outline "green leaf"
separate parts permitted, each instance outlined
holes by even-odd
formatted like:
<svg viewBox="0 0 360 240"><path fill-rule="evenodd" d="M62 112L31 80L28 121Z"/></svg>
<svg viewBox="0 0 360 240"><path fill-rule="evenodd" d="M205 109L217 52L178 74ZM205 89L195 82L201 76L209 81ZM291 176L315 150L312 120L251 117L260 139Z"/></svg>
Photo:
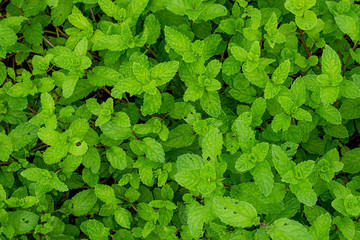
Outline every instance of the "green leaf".
<svg viewBox="0 0 360 240"><path fill-rule="evenodd" d="M270 35L275 32L276 32L278 24L277 20L277 16L274 11L271 15L264 28L269 35Z"/></svg>
<svg viewBox="0 0 360 240"><path fill-rule="evenodd" d="M204 160L199 156L194 154L185 154L178 157L177 162L177 167L178 171L176 175L175 176L175 180L181 185L190 190L197 190L198 185L203 181L200 178L200 171L201 169L205 164Z"/></svg>
<svg viewBox="0 0 360 240"><path fill-rule="evenodd" d="M312 11L310 10L306 10L302 16L295 16L295 21L299 28L303 29L304 30L310 30L314 28L316 26L317 22L317 18L316 14Z"/></svg>
<svg viewBox="0 0 360 240"><path fill-rule="evenodd" d="M301 106L306 102L306 99L307 95L305 81L304 83L303 79L298 79L294 81L291 87L291 91L293 94L293 100L296 106L300 107Z"/></svg>
<svg viewBox="0 0 360 240"><path fill-rule="evenodd" d="M166 43L180 55L184 57L184 61L187 62L193 62L196 60L193 52L191 47L191 43L190 39L185 36L181 33L171 27L165 26L165 35Z"/></svg>
<svg viewBox="0 0 360 240"><path fill-rule="evenodd" d="M341 114L342 118L347 119L355 119L360 117L360 98L355 98L357 99L348 99L344 100L339 110Z"/></svg>
<svg viewBox="0 0 360 240"><path fill-rule="evenodd" d="M264 94L265 99L270 99L274 97L280 92L281 86L277 85L273 85L270 81L268 81L265 87Z"/></svg>
<svg viewBox="0 0 360 240"><path fill-rule="evenodd" d="M74 155L68 155L63 161L59 163L59 167L61 167L63 172L65 173L69 173L73 172L78 168L81 163L81 157Z"/></svg>
<svg viewBox="0 0 360 240"><path fill-rule="evenodd" d="M340 230L343 235L348 239L353 239L355 234L355 227L354 223L350 217L349 216L343 217L338 216L333 220L333 224L336 224L337 226Z"/></svg>
<svg viewBox="0 0 360 240"><path fill-rule="evenodd" d="M56 7L58 4L59 0L46 0L48 6L52 7Z"/></svg>
<svg viewBox="0 0 360 240"><path fill-rule="evenodd" d="M156 81L157 86L160 86L165 84L172 80L172 79L175 75L179 67L179 62L175 61L169 61L171 62L166 62L158 64L150 70L151 79L155 79Z"/></svg>
<svg viewBox="0 0 360 240"><path fill-rule="evenodd" d="M195 238L200 238L203 234L203 227L204 223L206 220L206 208L197 203L193 203L188 205L187 216L187 224L189 227L190 234Z"/></svg>
<svg viewBox="0 0 360 240"><path fill-rule="evenodd" d="M345 153L345 154L341 160L342 163L344 164L343 171L349 173L356 173L360 171L360 148L355 148Z"/></svg>
<svg viewBox="0 0 360 240"><path fill-rule="evenodd" d="M279 85L284 83L284 82L288 76L290 69L290 62L291 61L287 60L283 62L277 67L272 76L272 81L273 81L275 85Z"/></svg>
<svg viewBox="0 0 360 240"><path fill-rule="evenodd" d="M32 60L33 68L33 74L42 74L46 72L49 67L50 61L52 60L53 56L52 54L49 54L44 57L36 55L34 56Z"/></svg>
<svg viewBox="0 0 360 240"><path fill-rule="evenodd" d="M55 174L53 174L52 179L50 181L50 186L56 190L61 192L65 192L69 191L69 190L66 184L61 181L60 180Z"/></svg>
<svg viewBox="0 0 360 240"><path fill-rule="evenodd" d="M251 110L253 117L253 124L254 126L258 126L261 125L262 121L262 119L261 119L266 110L266 102L264 98L258 98L256 99L255 99L251 106Z"/></svg>
<svg viewBox="0 0 360 240"><path fill-rule="evenodd" d="M231 45L230 50L232 54L237 61L243 62L247 60L248 59L247 55L247 51L243 48L236 45Z"/></svg>
<svg viewBox="0 0 360 240"><path fill-rule="evenodd" d="M311 160L307 160L297 164L295 168L295 173L297 178L299 179L303 179L307 177L311 174L314 167L315 162Z"/></svg>
<svg viewBox="0 0 360 240"><path fill-rule="evenodd" d="M144 227L142 233L142 235L145 239L155 228L155 224L151 223L152 222L147 222Z"/></svg>
<svg viewBox="0 0 360 240"><path fill-rule="evenodd" d="M87 120L83 118L79 118L71 123L71 124L67 131L69 137L72 138L76 138L83 139L84 135L88 132L89 128L89 125Z"/></svg>
<svg viewBox="0 0 360 240"><path fill-rule="evenodd" d="M198 18L199 19L206 21L208 21L218 17L225 16L227 13L227 9L223 5L217 4L206 4L202 10Z"/></svg>
<svg viewBox="0 0 360 240"><path fill-rule="evenodd" d="M30 17L34 16L45 9L46 7L46 1L38 0L30 1L26 0L23 5L22 8L23 8L24 14L26 17Z"/></svg>
<svg viewBox="0 0 360 240"><path fill-rule="evenodd" d="M174 148L182 148L190 146L194 141L196 137L194 130L192 126L187 124L181 124L169 132L168 137L166 141L162 143L164 146Z"/></svg>
<svg viewBox="0 0 360 240"><path fill-rule="evenodd" d="M101 66L97 66L92 69L92 71L88 73L88 78L91 84L95 86L113 86L120 81L121 77L121 76L117 71L107 67Z"/></svg>
<svg viewBox="0 0 360 240"><path fill-rule="evenodd" d="M11 138L3 133L0 133L0 160L3 161L8 161L10 155L13 151L12 147L12 143Z"/></svg>
<svg viewBox="0 0 360 240"><path fill-rule="evenodd" d="M0 185L0 201L4 201L6 198L6 192L1 184Z"/></svg>
<svg viewBox="0 0 360 240"><path fill-rule="evenodd" d="M312 121L312 117L310 113L307 111L301 108L300 108L292 115L295 119L300 120L308 121Z"/></svg>
<svg viewBox="0 0 360 240"><path fill-rule="evenodd" d="M332 104L337 100L339 93L339 87L322 87L320 90L320 96L321 100L325 106L328 106Z"/></svg>
<svg viewBox="0 0 360 240"><path fill-rule="evenodd" d="M93 30L92 24L90 22L86 17L84 17L80 10L75 6L74 6L72 10L72 14L68 16L68 19L71 24L80 29L85 31L89 31L92 32Z"/></svg>
<svg viewBox="0 0 360 240"><path fill-rule="evenodd" d="M274 177L269 164L266 160L261 162L257 162L255 167L250 171L253 176L256 184L260 190L264 195L265 196L269 196L269 195L272 191L274 183Z"/></svg>
<svg viewBox="0 0 360 240"><path fill-rule="evenodd" d="M236 60L234 56L227 57L223 64L222 69L223 67L223 73L227 75L233 75L239 72L241 68L241 64Z"/></svg>
<svg viewBox="0 0 360 240"><path fill-rule="evenodd" d="M154 14L151 14L147 16L144 23L144 31L148 30L147 31L149 32L148 35L147 43L150 44L155 44L160 35L161 31L161 26L158 20L155 16Z"/></svg>
<svg viewBox="0 0 360 240"><path fill-rule="evenodd" d="M82 163L85 167L90 168L93 173L98 173L98 172L100 168L101 161L100 156L97 150L93 147L89 147L87 152L83 155L82 156Z"/></svg>
<svg viewBox="0 0 360 240"><path fill-rule="evenodd" d="M217 216L219 217L221 221L232 226L237 227L245 228L246 227L250 227L259 223L259 219L257 216L257 212L255 208L249 203L242 201L238 201L228 197L215 197L213 201L213 207Z"/></svg>
<svg viewBox="0 0 360 240"><path fill-rule="evenodd" d="M262 162L265 158L267 155L269 148L269 144L267 142L263 142L258 144L252 148L252 153L254 156L257 162Z"/></svg>
<svg viewBox="0 0 360 240"><path fill-rule="evenodd" d="M338 55L330 46L326 45L323 51L321 63L322 63L322 72L329 75L330 76L336 75L341 73L341 63Z"/></svg>
<svg viewBox="0 0 360 240"><path fill-rule="evenodd" d="M39 216L32 212L22 210L18 210L13 212L9 212L8 216L8 220L7 224L12 225L14 229L14 234L15 236L20 235L22 235L34 229L36 225L37 225L39 220Z"/></svg>
<svg viewBox="0 0 360 240"><path fill-rule="evenodd" d="M126 168L127 164L125 151L121 148L116 146L113 146L106 151L106 156L112 167L113 167L116 169L122 170Z"/></svg>
<svg viewBox="0 0 360 240"><path fill-rule="evenodd" d="M152 94L146 93L144 95L144 102L141 108L141 111L144 116L154 114L158 112L161 106L162 102L162 97L160 92L158 91L154 93L156 94Z"/></svg>
<svg viewBox="0 0 360 240"><path fill-rule="evenodd" d="M145 203L141 203L139 204L138 205L138 211L139 217L140 217L146 221L148 221L154 223L157 221L158 217L158 215L152 207Z"/></svg>
<svg viewBox="0 0 360 240"><path fill-rule="evenodd" d="M219 95L216 91L208 92L206 90L200 99L200 103L205 112L214 117L218 117L221 111L221 104L220 100Z"/></svg>
<svg viewBox="0 0 360 240"><path fill-rule="evenodd" d="M88 189L90 190L84 190L76 194L71 200L69 204L69 211L70 209L72 215L76 216L80 216L85 214L89 212L94 206L96 204L97 198L93 189Z"/></svg>
<svg viewBox="0 0 360 240"><path fill-rule="evenodd" d="M275 116L271 124L271 126L273 130L275 133L281 130L286 131L290 126L291 120L291 116L289 116L284 113L280 113Z"/></svg>
<svg viewBox="0 0 360 240"><path fill-rule="evenodd" d="M276 145L272 145L272 160L277 171L279 172L280 176L283 176L293 168L293 164L292 163L289 159L285 152L281 149L281 147Z"/></svg>
<svg viewBox="0 0 360 240"><path fill-rule="evenodd" d="M64 23L64 22L67 18L71 12L73 5L73 1L71 0L60 0L62 1L58 1L58 5L51 10L51 19L56 27L57 26L58 26Z"/></svg>
<svg viewBox="0 0 360 240"><path fill-rule="evenodd" d="M330 105L326 107L323 105L321 105L316 111L319 115L329 122L336 125L341 124L341 115L339 111L334 107Z"/></svg>
<svg viewBox="0 0 360 240"><path fill-rule="evenodd" d="M349 135L348 131L344 125L331 125L324 127L324 129L325 133L331 136L339 138L347 138Z"/></svg>
<svg viewBox="0 0 360 240"><path fill-rule="evenodd" d="M124 127L120 126L114 121L108 121L100 126L101 129L104 134L108 137L114 140L122 140L126 139L130 136L132 136L132 133L129 127Z"/></svg>
<svg viewBox="0 0 360 240"><path fill-rule="evenodd" d="M115 216L114 214L115 220L121 227L125 228L130 229L131 222L132 218L131 213L126 209L119 207L115 210Z"/></svg>
<svg viewBox="0 0 360 240"><path fill-rule="evenodd" d="M36 88L32 82L30 82L32 81L27 79L22 82L16 84L9 89L8 94L13 97L25 97L29 95L33 95L37 92Z"/></svg>
<svg viewBox="0 0 360 240"><path fill-rule="evenodd" d="M102 184L96 184L95 187L95 193L98 199L99 199L107 204L111 204L116 202L115 193L113 189L110 186Z"/></svg>
<svg viewBox="0 0 360 240"><path fill-rule="evenodd" d="M316 204L317 198L317 196L311 185L308 181L304 180L305 181L300 181L296 184L290 184L290 188L291 190L296 196L301 203L303 203L308 206L312 206Z"/></svg>
<svg viewBox="0 0 360 240"><path fill-rule="evenodd" d="M68 146L63 143L59 143L46 149L43 155L44 161L45 163L49 165L57 163L61 161L61 159L65 157L68 151Z"/></svg>
<svg viewBox="0 0 360 240"><path fill-rule="evenodd" d="M94 219L90 219L81 223L80 228L91 240L104 240L108 239L109 235L109 228L106 228L103 223L100 222Z"/></svg>
<svg viewBox="0 0 360 240"><path fill-rule="evenodd" d="M17 36L13 30L8 27L0 25L0 46L5 47L11 46L15 44L18 39Z"/></svg>
<svg viewBox="0 0 360 240"><path fill-rule="evenodd" d="M139 17L144 10L148 4L149 1L147 0L132 0L129 4L126 9L126 16L127 20L129 20L131 26L134 26L136 23Z"/></svg>
<svg viewBox="0 0 360 240"><path fill-rule="evenodd" d="M340 89L340 94L345 97L348 98L356 98L360 97L360 90L359 88L354 82L347 80L344 79L341 84Z"/></svg>
<svg viewBox="0 0 360 240"><path fill-rule="evenodd" d="M38 182L36 181L44 182L44 183L48 182L51 178L52 177L49 171L45 169L37 168L29 168L21 172L21 176L31 181Z"/></svg>
<svg viewBox="0 0 360 240"><path fill-rule="evenodd" d="M111 51L121 51L127 49L128 47L123 36L119 35L106 35L102 37L98 38L92 47L92 51L101 50L107 49Z"/></svg>
<svg viewBox="0 0 360 240"><path fill-rule="evenodd" d="M55 145L57 144L59 139L61 136L62 135L58 132L54 130L47 128L44 127L39 129L37 134L40 139L45 143L49 145Z"/></svg>
<svg viewBox="0 0 360 240"><path fill-rule="evenodd" d="M312 236L311 235L308 231L306 227L296 221L284 218L283 218L276 220L271 226L267 228L267 231L270 235L273 240L280 240L285 239L292 240L296 240L300 239L305 240L313 240Z"/></svg>
<svg viewBox="0 0 360 240"><path fill-rule="evenodd" d="M63 95L65 98L69 98L74 92L78 79L78 77L76 76L68 75L63 83Z"/></svg>
<svg viewBox="0 0 360 240"><path fill-rule="evenodd" d="M185 102L191 101L195 102L196 101L202 97L204 93L204 89L198 84L193 84L195 85L190 85L186 90L183 97Z"/></svg>
<svg viewBox="0 0 360 240"><path fill-rule="evenodd" d="M291 114L293 113L295 109L294 107L294 103L291 98L290 98L286 96L279 96L278 99L278 101L286 113L287 114Z"/></svg>
<svg viewBox="0 0 360 240"><path fill-rule="evenodd" d="M74 52L77 57L84 56L86 55L88 48L88 42L87 38L82 38L84 39L81 39L75 47Z"/></svg>
<svg viewBox="0 0 360 240"><path fill-rule="evenodd" d="M342 32L350 36L350 37L354 42L360 40L360 26L359 26L357 18L353 17L355 16L341 15L339 15L334 17L336 23Z"/></svg>
<svg viewBox="0 0 360 240"><path fill-rule="evenodd" d="M142 143L140 146L141 149L145 154L148 159L154 162L158 162L163 163L165 162L165 154L162 145L154 139L152 138L144 138Z"/></svg>
<svg viewBox="0 0 360 240"><path fill-rule="evenodd" d="M4 80L5 81L7 74L7 70L5 65L2 61L0 64L0 84L3 84Z"/></svg>
<svg viewBox="0 0 360 240"><path fill-rule="evenodd" d="M173 1L165 1L164 4L167 10L171 11L172 12L175 14L180 15L185 15L187 6L186 7L186 2L183 0L175 0Z"/></svg>
<svg viewBox="0 0 360 240"><path fill-rule="evenodd" d="M39 45L42 43L43 39L43 32L42 25L38 22L32 22L32 24L25 25L23 29L23 34L26 41L31 44L35 45Z"/></svg>
<svg viewBox="0 0 360 240"><path fill-rule="evenodd" d="M100 7L104 12L107 15L116 19L117 20L121 20L122 15L126 14L124 13L122 13L121 9L115 3L110 0L98 0L98 3ZM123 11L125 11L124 8Z"/></svg>
<svg viewBox="0 0 360 240"><path fill-rule="evenodd" d="M245 172L250 170L254 168L255 166L255 162L252 160L255 159L253 155L251 154L243 153L237 161L236 160L235 167L236 169L241 172Z"/></svg>
<svg viewBox="0 0 360 240"><path fill-rule="evenodd" d="M202 145L203 153L203 158L205 159L209 158L213 160L216 160L218 156L220 156L222 148L223 142L223 137L220 131L216 128L211 128L207 133L203 139Z"/></svg>

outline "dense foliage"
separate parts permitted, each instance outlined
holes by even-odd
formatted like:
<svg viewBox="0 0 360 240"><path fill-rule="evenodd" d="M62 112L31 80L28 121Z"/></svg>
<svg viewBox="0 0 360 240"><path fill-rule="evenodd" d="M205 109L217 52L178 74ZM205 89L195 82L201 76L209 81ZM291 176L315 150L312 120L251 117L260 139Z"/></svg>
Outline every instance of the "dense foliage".
<svg viewBox="0 0 360 240"><path fill-rule="evenodd" d="M360 51L357 47L360 39L360 6L353 0L132 0L0 0L0 239L112 239L119 240L144 239L295 240L360 239L360 135Z"/></svg>

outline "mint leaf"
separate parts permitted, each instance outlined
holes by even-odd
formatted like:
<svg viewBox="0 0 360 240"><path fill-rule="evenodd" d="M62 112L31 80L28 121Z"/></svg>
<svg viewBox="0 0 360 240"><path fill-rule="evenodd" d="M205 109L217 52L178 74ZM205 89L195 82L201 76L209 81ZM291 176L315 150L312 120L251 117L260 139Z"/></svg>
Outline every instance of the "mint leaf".
<svg viewBox="0 0 360 240"><path fill-rule="evenodd" d="M123 149L115 146L113 146L106 152L106 156L112 167L116 168L114 169L118 169L122 170L126 168L127 164L126 158L126 154Z"/></svg>
<svg viewBox="0 0 360 240"><path fill-rule="evenodd" d="M69 204L69 209L74 216L79 216L88 213L94 206L96 204L97 198L95 194L94 190L90 189L89 190L85 190L78 193L72 198Z"/></svg>
<svg viewBox="0 0 360 240"><path fill-rule="evenodd" d="M185 36L181 33L174 29L170 27L166 26L165 29L165 38L167 43L175 52L184 57L184 61L189 62L194 62L195 60L195 56L192 50L191 43L190 39Z"/></svg>
<svg viewBox="0 0 360 240"><path fill-rule="evenodd" d="M222 135L218 129L212 128L214 129L209 130L207 134L205 136L203 140L202 149L203 147L203 158L206 159L209 157L210 159L215 160L216 160L217 156L220 156L223 142L223 138Z"/></svg>
<svg viewBox="0 0 360 240"><path fill-rule="evenodd" d="M356 19L352 16L342 15L338 15L340 16L335 16L334 20L335 18L336 23L342 32L349 35L352 40L355 41L360 39L360 30L359 25Z"/></svg>
<svg viewBox="0 0 360 240"><path fill-rule="evenodd" d="M0 32L0 239L24 239L33 236L58 239L179 239L360 239L356 221L360 215L359 176L360 76L357 72L360 61L358 10L357 1L336 1L296 0L271 1L135 0L122 1L106 0L1 0Z"/></svg>
<svg viewBox="0 0 360 240"><path fill-rule="evenodd" d="M341 115L339 111L334 107L332 106L328 106L326 107L322 105L317 109L317 113L322 117L329 122L333 124L341 124Z"/></svg>
<svg viewBox="0 0 360 240"><path fill-rule="evenodd" d="M8 159L13 150L11 146L12 146L12 143L10 137L4 134L5 133L0 133L1 145L0 144L1 149L0 160L3 161L8 161Z"/></svg>
<svg viewBox="0 0 360 240"><path fill-rule="evenodd" d="M108 204L115 203L116 199L115 197L115 193L113 189L109 186L101 184L97 184L96 186L95 184L95 193L98 199L99 199L104 202Z"/></svg>
<svg viewBox="0 0 360 240"><path fill-rule="evenodd" d="M341 72L341 65L340 60L338 55L330 46L326 45L323 52L322 57L322 62L321 60L322 65L322 69L323 73L327 74L331 76L332 75L340 74Z"/></svg>
<svg viewBox="0 0 360 240"><path fill-rule="evenodd" d="M354 173L359 171L360 167L359 160L359 156L360 148L355 148L350 151L346 152L341 161L344 164L343 171L350 173Z"/></svg>
<svg viewBox="0 0 360 240"><path fill-rule="evenodd" d="M107 239L109 235L109 229L105 227L102 223L94 219L92 219L81 223L80 228L90 239L98 239L100 240Z"/></svg>
<svg viewBox="0 0 360 240"><path fill-rule="evenodd" d="M329 213L325 213L327 214L323 214L317 218L316 222L311 226L310 231L311 235L316 239L329 239L328 237L330 229L331 223L331 217Z"/></svg>
<svg viewBox="0 0 360 240"><path fill-rule="evenodd" d="M248 227L258 224L259 221L256 210L251 204L243 201L237 201L232 199L228 197L215 197L213 201L215 211L216 215L220 218L221 221L232 226L237 227L243 227L241 228Z"/></svg>
<svg viewBox="0 0 360 240"><path fill-rule="evenodd" d="M130 228L131 220L132 220L131 213L127 210L120 207L117 207L119 208L115 210L115 219L118 224L122 227L130 229L128 228Z"/></svg>
<svg viewBox="0 0 360 240"><path fill-rule="evenodd" d="M283 218L276 220L267 230L267 231L270 235L272 239L300 239L298 238L303 239L309 240L313 239L311 235L305 227L298 222L284 218Z"/></svg>
<svg viewBox="0 0 360 240"><path fill-rule="evenodd" d="M302 181L295 184L291 184L290 187L291 191L295 194L299 201L303 203L308 206L314 206L317 200L317 196L310 183L306 181Z"/></svg>

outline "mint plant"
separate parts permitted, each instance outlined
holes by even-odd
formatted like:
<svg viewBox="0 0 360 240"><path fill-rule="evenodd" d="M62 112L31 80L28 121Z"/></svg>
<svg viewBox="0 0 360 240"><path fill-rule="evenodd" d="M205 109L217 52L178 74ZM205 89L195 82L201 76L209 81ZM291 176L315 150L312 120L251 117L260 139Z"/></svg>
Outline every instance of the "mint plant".
<svg viewBox="0 0 360 240"><path fill-rule="evenodd" d="M0 239L89 239L93 240L170 239L324 240L329 239L353 240L360 239L360 134L360 48L359 1L349 0L134 0L0 0Z"/></svg>

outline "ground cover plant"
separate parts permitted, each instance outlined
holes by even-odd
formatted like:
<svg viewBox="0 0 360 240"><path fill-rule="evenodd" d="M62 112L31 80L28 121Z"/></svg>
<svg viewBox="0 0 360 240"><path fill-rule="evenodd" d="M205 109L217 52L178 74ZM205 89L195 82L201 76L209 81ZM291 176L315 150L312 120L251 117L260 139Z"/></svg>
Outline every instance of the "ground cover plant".
<svg viewBox="0 0 360 240"><path fill-rule="evenodd" d="M359 2L351 0L332 1L320 0L75 0L0 0L0 239L112 239L119 240L144 239L295 240L360 239L360 137L358 131L360 124L360 51L357 47L360 39Z"/></svg>

